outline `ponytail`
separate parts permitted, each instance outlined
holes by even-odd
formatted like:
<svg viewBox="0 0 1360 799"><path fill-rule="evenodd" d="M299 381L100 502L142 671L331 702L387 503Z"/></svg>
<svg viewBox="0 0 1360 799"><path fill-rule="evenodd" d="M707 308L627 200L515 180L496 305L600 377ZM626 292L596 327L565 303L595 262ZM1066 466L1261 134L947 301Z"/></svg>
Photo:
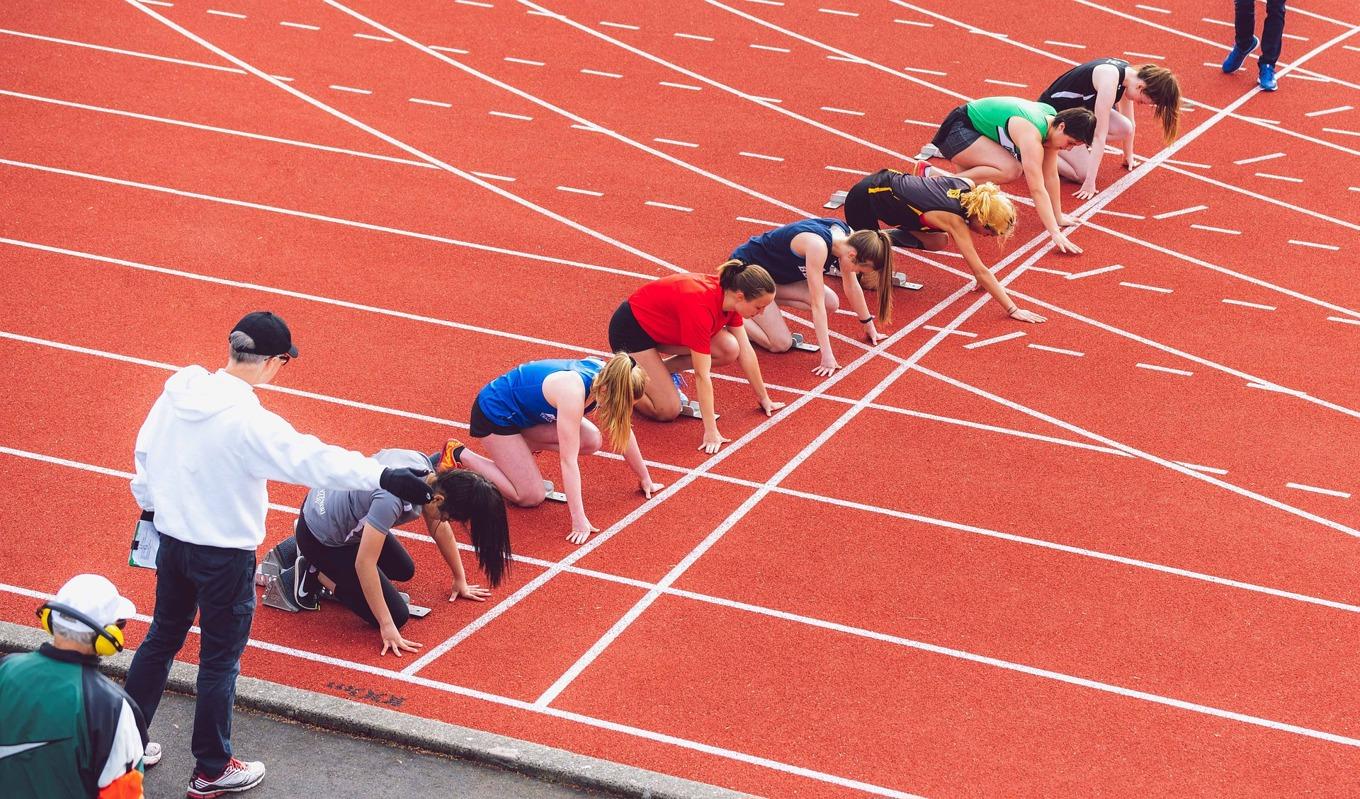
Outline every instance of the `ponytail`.
<svg viewBox="0 0 1360 799"><path fill-rule="evenodd" d="M1162 126L1165 144L1171 144L1177 137L1181 110L1181 93L1177 78L1169 69L1153 64L1144 64L1137 68L1136 76L1144 82L1144 93L1154 104L1154 115Z"/></svg>
<svg viewBox="0 0 1360 799"><path fill-rule="evenodd" d="M885 230L861 230L851 233L846 242L855 249L857 263L871 265L877 274L878 309L875 315L878 321L885 325L891 324L892 306L892 272L893 251L891 239Z"/></svg>
<svg viewBox="0 0 1360 799"><path fill-rule="evenodd" d="M592 382L591 395L596 403L600 422L611 451L622 453L627 446L631 433L631 423L634 405L644 394L647 377L645 370L635 365L631 357L623 352L616 352L606 363Z"/></svg>
<svg viewBox="0 0 1360 799"><path fill-rule="evenodd" d="M1016 210L1012 202L995 183L986 182L960 194L959 201L968 218L980 221L996 235L999 246L1003 246L1014 232L1017 218Z"/></svg>
<svg viewBox="0 0 1360 799"><path fill-rule="evenodd" d="M769 273L761 266L754 264L748 264L736 259L731 259L720 265L717 269L720 287L725 291L739 291L748 302L763 296L774 293L775 285Z"/></svg>
<svg viewBox="0 0 1360 799"><path fill-rule="evenodd" d="M438 510L446 517L466 524L479 565L485 574L491 587L498 586L509 569L512 558L504 500L498 489L485 477L466 469L454 469L438 474L434 486L435 492L445 497Z"/></svg>

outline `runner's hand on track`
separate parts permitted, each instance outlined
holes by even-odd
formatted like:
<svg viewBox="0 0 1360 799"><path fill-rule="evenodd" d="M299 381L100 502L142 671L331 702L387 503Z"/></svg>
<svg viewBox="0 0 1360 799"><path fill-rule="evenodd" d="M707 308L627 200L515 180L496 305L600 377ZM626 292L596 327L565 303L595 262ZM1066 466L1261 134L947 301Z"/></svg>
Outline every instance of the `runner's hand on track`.
<svg viewBox="0 0 1360 799"><path fill-rule="evenodd" d="M1079 224L1079 220L1066 214L1061 214L1058 223L1059 229L1073 227Z"/></svg>
<svg viewBox="0 0 1360 799"><path fill-rule="evenodd" d="M474 584L470 585L464 581L455 585L453 591L448 601L453 602L460 598L463 598L479 602L485 601L491 594L490 590L479 585Z"/></svg>
<svg viewBox="0 0 1360 799"><path fill-rule="evenodd" d="M822 377L828 377L834 374L836 370L841 368L834 356L824 349L822 358L818 366L810 370L816 375Z"/></svg>
<svg viewBox="0 0 1360 799"><path fill-rule="evenodd" d="M1059 232L1052 235L1052 239L1059 252L1070 254L1080 254L1082 249L1069 241L1065 234Z"/></svg>
<svg viewBox="0 0 1360 799"><path fill-rule="evenodd" d="M881 333L876 330L866 331L866 338L870 344L876 344L889 337L887 334Z"/></svg>
<svg viewBox="0 0 1360 799"><path fill-rule="evenodd" d="M1092 198L1097 194L1094 179L1087 179L1077 191L1073 192L1073 196L1083 200Z"/></svg>
<svg viewBox="0 0 1360 799"><path fill-rule="evenodd" d="M380 632L383 642L383 647L381 655L385 656L389 649L398 657L402 657L403 651L412 652L418 651L423 645L403 638L399 630L394 623L389 622L380 628Z"/></svg>
<svg viewBox="0 0 1360 799"><path fill-rule="evenodd" d="M765 412L767 417L771 416L774 412L785 407L786 403L773 401L773 400L766 399L761 401L761 408Z"/></svg>
<svg viewBox="0 0 1360 799"><path fill-rule="evenodd" d="M703 441L697 449L711 455L717 453L724 443L728 443L732 440L725 437L719 432L715 426L711 431L706 430L704 436Z"/></svg>
<svg viewBox="0 0 1360 799"><path fill-rule="evenodd" d="M599 532L599 528L596 527L587 520L582 524L573 523L573 531L566 537L569 542L579 545L585 543L591 534Z"/></svg>
<svg viewBox="0 0 1360 799"><path fill-rule="evenodd" d="M1008 314L1012 319L1023 322L1032 323L1042 323L1046 321L1046 317L1025 309L1017 307Z"/></svg>
<svg viewBox="0 0 1360 799"><path fill-rule="evenodd" d="M664 484L649 481L645 482L640 482L639 486L646 499L650 499L654 494L664 489Z"/></svg>
<svg viewBox="0 0 1360 799"><path fill-rule="evenodd" d="M1136 156L1131 155L1123 161L1123 166L1127 169L1125 170L1131 171L1137 167Z"/></svg>

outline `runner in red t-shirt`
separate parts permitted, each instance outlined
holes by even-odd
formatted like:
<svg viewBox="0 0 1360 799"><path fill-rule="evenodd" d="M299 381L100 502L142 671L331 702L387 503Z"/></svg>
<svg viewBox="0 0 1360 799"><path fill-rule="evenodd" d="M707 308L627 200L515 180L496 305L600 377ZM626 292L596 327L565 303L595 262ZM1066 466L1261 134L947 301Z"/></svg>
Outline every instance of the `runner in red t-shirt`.
<svg viewBox="0 0 1360 799"><path fill-rule="evenodd" d="M644 396L634 409L662 422L679 416L682 399L673 375L692 368L696 376L696 392L704 423L704 438L699 448L712 455L727 441L717 428L710 368L738 361L767 416L785 405L770 399L763 382L757 359L741 320L760 314L774 299L774 282L762 267L731 260L721 265L715 275L684 273L664 277L642 287L620 305L609 324L610 349L629 353L649 374Z"/></svg>

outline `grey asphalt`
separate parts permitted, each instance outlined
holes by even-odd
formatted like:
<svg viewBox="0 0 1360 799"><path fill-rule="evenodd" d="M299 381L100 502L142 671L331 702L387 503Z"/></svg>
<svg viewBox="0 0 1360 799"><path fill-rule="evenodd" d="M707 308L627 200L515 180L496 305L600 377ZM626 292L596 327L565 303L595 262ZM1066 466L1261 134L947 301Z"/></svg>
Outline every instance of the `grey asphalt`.
<svg viewBox="0 0 1360 799"><path fill-rule="evenodd" d="M233 746L239 758L265 761L267 772L263 784L240 796L252 799L279 799L299 797L362 797L366 799L412 799L416 797L484 797L488 799L575 799L608 796L601 793L548 782L507 770L326 730L298 722L238 708L233 719ZM145 792L148 799L183 796L194 761L188 747L194 709L194 698L167 692L151 727L151 737L165 747L162 761L146 773Z"/></svg>

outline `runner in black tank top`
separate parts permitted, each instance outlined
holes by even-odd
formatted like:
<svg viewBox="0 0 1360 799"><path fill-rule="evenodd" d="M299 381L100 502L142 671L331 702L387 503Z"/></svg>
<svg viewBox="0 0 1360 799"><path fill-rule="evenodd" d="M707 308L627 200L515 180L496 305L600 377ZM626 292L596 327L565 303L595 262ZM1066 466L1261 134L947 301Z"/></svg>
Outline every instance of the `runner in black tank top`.
<svg viewBox="0 0 1360 799"><path fill-rule="evenodd" d="M1102 65L1112 65L1117 71L1117 88L1112 105L1117 105L1124 95L1125 89L1124 81L1129 65L1127 61L1115 58L1100 58L1074 67L1054 81L1039 98L1040 102L1047 103L1059 111L1069 108L1084 107L1094 112L1097 90L1092 77L1095 68Z"/></svg>

